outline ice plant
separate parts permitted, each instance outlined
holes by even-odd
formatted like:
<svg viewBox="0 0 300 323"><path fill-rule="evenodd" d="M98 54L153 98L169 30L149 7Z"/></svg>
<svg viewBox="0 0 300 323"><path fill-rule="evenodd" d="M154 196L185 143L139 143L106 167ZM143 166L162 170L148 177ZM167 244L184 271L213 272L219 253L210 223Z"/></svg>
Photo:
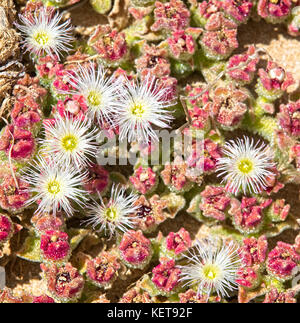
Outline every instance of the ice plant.
<svg viewBox="0 0 300 323"><path fill-rule="evenodd" d="M52 12L43 7L39 12L34 14L30 17L23 15L19 15L19 17L21 24L16 24L17 28L20 30L24 37L23 43L26 50L34 54L38 57L47 54L51 56L55 55L60 56L62 52L66 52L70 49L73 38L72 35L72 27L69 20L61 23L62 18L62 14Z"/></svg>
<svg viewBox="0 0 300 323"><path fill-rule="evenodd" d="M164 76L169 76L171 72L170 62L167 57L169 52L164 48L158 47L159 46L145 44L143 47L143 55L136 59L135 62L136 68L138 72L142 79L150 75L159 79Z"/></svg>
<svg viewBox="0 0 300 323"><path fill-rule="evenodd" d="M121 91L118 106L116 109L115 123L119 125L120 129L120 139L122 140L126 139L130 142L135 141L142 141L147 142L151 139L156 141L158 137L154 129L155 126L161 128L168 128L170 122L173 118L168 108L173 104L170 101L166 100L166 89L160 90L157 88L156 79L149 75L142 81L137 83L133 83L127 80L125 86L127 91Z"/></svg>
<svg viewBox="0 0 300 323"><path fill-rule="evenodd" d="M165 185L172 191L177 192L182 192L189 191L193 186L195 181L199 185L201 185L203 178L200 174L194 174L192 170L188 166L186 162L179 156L176 156L174 161L170 163L171 162L166 163L164 168L161 172L161 176Z"/></svg>
<svg viewBox="0 0 300 323"><path fill-rule="evenodd" d="M30 160L34 155L36 147L36 143L32 131L28 130L12 125L9 125L5 127L1 137L0 144L0 150L5 151L6 155L20 162L26 162Z"/></svg>
<svg viewBox="0 0 300 323"><path fill-rule="evenodd" d="M235 141L231 140L225 143L223 151L225 156L218 159L217 168L219 172L218 176L222 176L225 175L222 182L226 182L226 189L236 194L241 191L244 193L251 191L255 193L259 193L266 188L266 177L272 174L269 169L274 165L272 161L272 154L263 142L260 146L260 142L254 143L254 140L244 136L244 139L238 139Z"/></svg>
<svg viewBox="0 0 300 323"><path fill-rule="evenodd" d="M204 217L213 218L220 221L224 221L227 215L228 209L231 203L231 199L228 195L224 187L214 186L207 185L205 189L200 194L201 198L199 204L199 209L201 210Z"/></svg>
<svg viewBox="0 0 300 323"><path fill-rule="evenodd" d="M108 25L98 25L94 32L89 39L88 44L93 47L93 48L99 55L103 61L105 63L109 65L117 63L116 67L120 64L120 60L124 59L128 51L127 44L125 38L125 34L122 32L118 32L117 29L113 29Z"/></svg>
<svg viewBox="0 0 300 323"><path fill-rule="evenodd" d="M221 6L225 13L231 18L238 24L245 23L248 19L250 17L252 6L253 8L253 0L241 0L237 1L233 0L223 0L225 1L221 1Z"/></svg>
<svg viewBox="0 0 300 323"><path fill-rule="evenodd" d="M50 82L54 79L57 70L59 70L63 69L63 64L59 64L59 58L56 56L47 55L45 56L39 57L35 66L36 68L37 74L39 77L41 83L45 86L49 86Z"/></svg>
<svg viewBox="0 0 300 323"><path fill-rule="evenodd" d="M188 25L189 21L190 13L183 2L179 0L171 0L170 2L164 3L157 1L155 2L154 17L154 23L151 27L152 31L164 30L167 32L183 29Z"/></svg>
<svg viewBox="0 0 300 323"><path fill-rule="evenodd" d="M231 202L231 199L229 195L226 191L224 187L220 186L207 185L203 191L190 202L190 206L187 211L192 214L198 219L200 220L199 213L205 218L214 219L219 221L223 221L226 219Z"/></svg>
<svg viewBox="0 0 300 323"><path fill-rule="evenodd" d="M134 215L136 216L135 220L136 226L144 232L151 232L155 230L158 225L167 219L168 214L164 210L166 209L168 202L159 198L160 197L156 194L147 199L144 195L140 196L134 204L137 208Z"/></svg>
<svg viewBox="0 0 300 323"><path fill-rule="evenodd" d="M37 296L33 297L33 299L32 303L55 303L54 299L46 295L40 295L42 296Z"/></svg>
<svg viewBox="0 0 300 323"><path fill-rule="evenodd" d="M258 71L259 78L255 90L259 96L261 96L271 101L273 101L281 97L288 87L294 83L294 80L291 73L287 72L280 66L276 63L272 61L268 61L266 69L260 68Z"/></svg>
<svg viewBox="0 0 300 323"><path fill-rule="evenodd" d="M171 259L164 257L160 259L160 264L153 268L152 273L153 273L152 280L155 286L158 290L161 295L165 296L169 296L177 291L180 284L180 280L181 270L176 264L174 259Z"/></svg>
<svg viewBox="0 0 300 323"><path fill-rule="evenodd" d="M157 184L157 176L153 170L149 167L148 168L144 168L140 165L135 171L134 175L129 178L130 181L133 185L136 190L143 194L148 194L154 191L155 188Z"/></svg>
<svg viewBox="0 0 300 323"><path fill-rule="evenodd" d="M187 159L187 166L195 168L202 170L205 174L209 174L215 171L217 160L222 157L221 146L217 143L208 138L198 143L197 141L192 147L192 151L191 155Z"/></svg>
<svg viewBox="0 0 300 323"><path fill-rule="evenodd" d="M149 293L141 289L140 287L136 286L135 286L125 293L120 300L119 303L152 303L153 301L150 296Z"/></svg>
<svg viewBox="0 0 300 323"><path fill-rule="evenodd" d="M74 78L75 73L74 70L70 70L63 67L57 70L56 70L54 79L51 83L50 87L51 93L55 99L60 100L65 100L68 93L70 95L74 92L70 92L74 90L74 88L71 83L71 74Z"/></svg>
<svg viewBox="0 0 300 323"><path fill-rule="evenodd" d="M76 95L76 94L69 97L68 97L63 100L58 100L57 105L52 109L54 116L57 112L61 117L66 118L70 118L83 120L86 118L86 114L88 109L85 98L81 95Z"/></svg>
<svg viewBox="0 0 300 323"><path fill-rule="evenodd" d="M106 75L106 72L100 64L96 69L93 65L88 67L79 65L77 70L72 74L69 75L69 82L74 89L62 91L69 95L82 95L85 99L87 107L87 114L92 122L97 121L101 123L112 120L112 115L119 105L118 100L119 92L123 93L125 91L121 89L120 82Z"/></svg>
<svg viewBox="0 0 300 323"><path fill-rule="evenodd" d="M206 57L213 60L221 60L228 57L234 49L238 47L237 34L237 26L235 22L226 18L223 13L219 12L210 16L205 26L205 30L200 40L200 44Z"/></svg>
<svg viewBox="0 0 300 323"><path fill-rule="evenodd" d="M210 118L211 111L210 110L210 104L209 95L208 91L204 92L200 97L199 95L204 89L205 85L201 83L196 83L193 87L189 85L186 86L186 90L187 94L190 98L187 102L188 111L191 118L191 126L197 129L205 131L209 130L211 125ZM193 99L194 96L197 96L197 98Z"/></svg>
<svg viewBox="0 0 300 323"><path fill-rule="evenodd" d="M295 102L290 102L286 105L282 104L280 106L280 112L277 116L281 129L286 133L291 136L298 138L300 137L300 100L299 100Z"/></svg>
<svg viewBox="0 0 300 323"><path fill-rule="evenodd" d="M0 302L3 303L24 303L23 299L18 297L15 297L12 293L12 292L9 288L5 287L1 290L0 295Z"/></svg>
<svg viewBox="0 0 300 323"><path fill-rule="evenodd" d="M43 126L45 127L46 138L43 142L45 152L51 154L51 155L55 163L64 165L67 164L74 165L78 170L89 163L91 158L95 156L97 151L97 145L96 141L97 133L97 128L91 129L90 121L77 119L57 117L53 123L47 123Z"/></svg>
<svg viewBox="0 0 300 323"><path fill-rule="evenodd" d="M29 184L21 180L18 175L15 180L12 175L6 174L1 178L0 191L0 204L1 208L8 211L12 213L19 213L23 211L26 205L26 204L30 197L28 190Z"/></svg>
<svg viewBox="0 0 300 323"><path fill-rule="evenodd" d="M100 256L88 261L86 274L89 281L98 287L103 287L107 286L113 282L116 278L117 273L120 268L119 260L117 256L110 252L103 252L99 255Z"/></svg>
<svg viewBox="0 0 300 323"><path fill-rule="evenodd" d="M299 170L300 168L300 144L296 144L292 146L290 154L292 160L294 159L295 161L297 170Z"/></svg>
<svg viewBox="0 0 300 323"><path fill-rule="evenodd" d="M25 170L22 176L22 180L31 186L27 190L34 195L26 202L29 204L37 202L38 204L37 213L53 211L54 216L58 210L62 210L66 212L69 217L73 214L74 208L71 203L73 202L83 206L83 201L87 200L84 190L79 187L86 177L86 172L77 173L77 169L69 165L58 165L51 159L45 160L39 156L35 161L32 162L30 167Z"/></svg>
<svg viewBox="0 0 300 323"><path fill-rule="evenodd" d="M292 278L294 274L293 268L294 270L300 262L300 254L296 251L294 246L284 242L278 240L276 247L271 250L268 255L267 259L267 263L266 267L269 274L282 281L288 280Z"/></svg>
<svg viewBox="0 0 300 323"><path fill-rule="evenodd" d="M44 212L46 213L38 214L34 214L32 218L31 217L31 222L33 225L34 230L37 235L41 235L50 230L53 231L63 231L65 224L63 217L61 214L56 214L56 216L55 217L52 213Z"/></svg>
<svg viewBox="0 0 300 323"><path fill-rule="evenodd" d="M257 198L253 197L247 197L243 196L241 203L236 199L232 199L231 203L232 205L228 212L233 218L233 223L236 228L241 232L246 235L251 233L255 233L259 231L264 223L264 209L268 207L272 203L272 199L268 199L260 203Z"/></svg>
<svg viewBox="0 0 300 323"><path fill-rule="evenodd" d="M228 76L233 80L239 83L244 84L250 84L254 76L254 72L256 71L256 66L259 60L258 56L256 55L256 51L255 46L249 46L249 47L246 53L235 55L229 58L227 65L228 72Z"/></svg>
<svg viewBox="0 0 300 323"><path fill-rule="evenodd" d="M45 262L52 262L61 264L69 259L70 253L70 246L68 241L69 239L68 234L64 232L55 230L46 230L41 236L41 243L40 247L42 256Z"/></svg>
<svg viewBox="0 0 300 323"><path fill-rule="evenodd" d="M192 35L188 33L188 30L184 31L185 30L179 30L172 33L172 34L167 40L170 52L173 57L177 59L186 60L190 59L193 55L197 47L196 48L196 43Z"/></svg>
<svg viewBox="0 0 300 323"><path fill-rule="evenodd" d="M272 193L276 193L280 190L285 186L281 181L280 177L281 175L279 171L277 170L276 165L269 170L272 172L272 175L271 175L266 178L266 184L267 188L266 188L265 192L267 195L271 195Z"/></svg>
<svg viewBox="0 0 300 323"><path fill-rule="evenodd" d="M48 290L51 294L54 299L60 302L73 302L79 299L82 293L84 285L84 281L83 277L79 274L78 270L69 263L64 266L58 267L54 264L48 267L44 264L41 265L44 277L46 281Z"/></svg>
<svg viewBox="0 0 300 323"><path fill-rule="evenodd" d="M276 288L272 288L265 296L263 303L296 303L297 301L295 297L295 292L291 290L287 290L286 292L279 292Z"/></svg>
<svg viewBox="0 0 300 323"><path fill-rule="evenodd" d="M203 1L199 3L195 3L195 7L193 10L193 19L198 26L200 26L204 27L207 22L208 18L215 13L219 12L221 8L221 2L214 0L209 0L207 1Z"/></svg>
<svg viewBox="0 0 300 323"><path fill-rule="evenodd" d="M244 239L243 241L243 245L239 248L238 252L241 259L241 263L245 266L251 267L252 266L258 266L256 265L262 266L264 263L266 259L268 247L268 243L266 237L262 235L257 239L253 237Z"/></svg>
<svg viewBox="0 0 300 323"><path fill-rule="evenodd" d="M224 244L221 246L216 246L214 241L199 241L199 239L195 245L195 249L185 256L189 261L189 263L180 267L182 272L181 275L181 281L183 281L185 286L195 286L197 289L197 295L205 294L209 296L211 293L216 292L218 296L229 296L228 291L233 291L236 287L236 276L240 263L237 251L237 246L233 243L227 244L229 245Z"/></svg>
<svg viewBox="0 0 300 323"><path fill-rule="evenodd" d="M249 97L246 91L242 89L237 88L233 83L229 83L224 86L217 87L214 91L212 97L212 101L210 108L215 117L215 119L219 126L225 130L233 130L240 126L242 120L247 110L247 102Z"/></svg>
<svg viewBox="0 0 300 323"><path fill-rule="evenodd" d="M28 130L33 128L36 125L40 123L42 114L41 110L41 106L31 97L33 96L26 95L28 96L20 97L15 103L13 109L11 112L11 117L14 124L17 127L23 128Z"/></svg>
<svg viewBox="0 0 300 323"><path fill-rule="evenodd" d="M162 247L164 255L171 258L181 258L186 251L192 246L192 243L190 235L188 231L182 227L178 232L170 232L165 239L165 240Z"/></svg>
<svg viewBox="0 0 300 323"><path fill-rule="evenodd" d="M21 100L25 97L32 99L38 103L39 104L45 103L44 102L44 100L47 95L47 90L40 85L39 81L40 81L38 77L32 77L28 74L26 73L22 78L18 79L17 83L14 87L13 92L14 96L19 100Z"/></svg>
<svg viewBox="0 0 300 323"><path fill-rule="evenodd" d="M8 216L4 214L0 214L0 246L9 240L12 236L15 230L14 229L14 225L11 220Z"/></svg>
<svg viewBox="0 0 300 323"><path fill-rule="evenodd" d="M175 101L177 100L178 90L178 86L177 88L178 83L177 79L173 77L167 75L166 76L162 76L162 77L157 79L157 87L159 91L162 90L166 91L165 92L165 99L168 101Z"/></svg>
<svg viewBox="0 0 300 323"><path fill-rule="evenodd" d="M127 266L131 268L135 268L144 269L149 263L151 259L153 253L151 244L150 240L146 238L140 230L139 231L129 230L123 236L120 242L119 246L119 250L120 256L122 260Z"/></svg>
<svg viewBox="0 0 300 323"><path fill-rule="evenodd" d="M101 195L102 194L108 189L110 180L109 179L109 173L103 166L96 164L90 164L88 168L88 179L83 183L83 187L91 194L97 194L98 191Z"/></svg>
<svg viewBox="0 0 300 323"><path fill-rule="evenodd" d="M245 288L250 290L254 289L260 285L261 281L261 276L259 271L258 268L254 267L245 267L243 266L238 269L237 273L237 277L236 281L239 285L244 287Z"/></svg>
<svg viewBox="0 0 300 323"><path fill-rule="evenodd" d="M271 220L273 222L280 222L285 221L287 217L289 214L290 209L290 205L285 203L285 200L283 199L276 199L271 205L267 213L267 215Z"/></svg>
<svg viewBox="0 0 300 323"><path fill-rule="evenodd" d="M292 3L292 1L288 0L259 0L257 6L257 11L259 15L269 22L275 24L283 22L289 15L291 11Z"/></svg>
<svg viewBox="0 0 300 323"><path fill-rule="evenodd" d="M99 202L94 201L89 207L89 218L84 223L92 225L93 229L99 232L103 232L111 237L118 231L125 232L129 229L132 229L135 225L135 217L131 215L134 214L138 208L135 204L136 200L139 199L137 195L131 193L130 195L126 196L125 189L118 186L113 185L111 189L110 199L108 201L104 201L104 200L98 192Z"/></svg>
<svg viewBox="0 0 300 323"><path fill-rule="evenodd" d="M208 298L207 297L206 295L197 295L197 293L196 291L192 289L188 289L186 292L182 293L179 294L180 302L181 303L217 303L221 301L221 298L218 296L212 296Z"/></svg>
<svg viewBox="0 0 300 323"><path fill-rule="evenodd" d="M299 5L295 7L294 7L291 12L291 17L288 26L288 33L293 36L299 36L300 34L300 7Z"/></svg>

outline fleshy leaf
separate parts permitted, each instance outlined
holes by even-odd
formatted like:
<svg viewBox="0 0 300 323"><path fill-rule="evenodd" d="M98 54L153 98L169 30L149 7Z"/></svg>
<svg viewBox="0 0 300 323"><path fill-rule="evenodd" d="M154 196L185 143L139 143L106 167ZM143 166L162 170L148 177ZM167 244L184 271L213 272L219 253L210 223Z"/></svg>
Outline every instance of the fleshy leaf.
<svg viewBox="0 0 300 323"><path fill-rule="evenodd" d="M90 3L93 8L97 13L102 14L107 14L111 8L112 6L112 1L110 0L90 0Z"/></svg>
<svg viewBox="0 0 300 323"><path fill-rule="evenodd" d="M41 262L42 260L40 252L40 238L33 233L30 233L28 237L26 239L24 243L23 247L17 254L17 256L23 259L34 262Z"/></svg>
<svg viewBox="0 0 300 323"><path fill-rule="evenodd" d="M126 181L125 175L124 177L121 173L117 172L110 172L110 180L115 183L118 184L122 184L126 185L127 183L127 179Z"/></svg>
<svg viewBox="0 0 300 323"><path fill-rule="evenodd" d="M162 200L167 200L168 202L167 209L171 216L171 218L174 218L179 211L184 208L186 202L184 197L180 195L174 193L170 193L161 197Z"/></svg>
<svg viewBox="0 0 300 323"><path fill-rule="evenodd" d="M72 250L76 249L80 242L87 236L90 231L91 230L83 229L72 228L67 231L67 232L69 236L70 245Z"/></svg>
<svg viewBox="0 0 300 323"><path fill-rule="evenodd" d="M289 215L287 219L283 222L275 223L270 224L269 227L266 226L263 228L261 233L263 233L265 234L267 238L278 236L280 234L284 231L289 229L298 230L299 228L299 226L294 216L290 215Z"/></svg>
<svg viewBox="0 0 300 323"><path fill-rule="evenodd" d="M266 285L262 284L257 289L249 291L244 288L240 286L239 288L238 299L239 303L248 303L252 300L258 297L262 296L266 294L268 290L265 286Z"/></svg>
<svg viewBox="0 0 300 323"><path fill-rule="evenodd" d="M144 275L142 279L140 284L141 288L147 291L150 295L152 297L160 295L160 293L153 283L148 275Z"/></svg>

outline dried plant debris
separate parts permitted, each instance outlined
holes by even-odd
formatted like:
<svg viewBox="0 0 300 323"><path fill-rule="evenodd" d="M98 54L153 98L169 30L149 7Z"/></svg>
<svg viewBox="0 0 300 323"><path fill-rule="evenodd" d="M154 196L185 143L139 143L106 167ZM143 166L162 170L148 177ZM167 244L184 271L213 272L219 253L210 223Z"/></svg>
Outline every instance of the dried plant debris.
<svg viewBox="0 0 300 323"><path fill-rule="evenodd" d="M19 52L19 47L20 37L15 29L14 29L12 24L15 19L15 13L13 1L2 1L0 8L0 32L1 36L0 43L0 104L1 102L0 115L1 117L6 116L5 112L11 104L11 100L10 96L12 88L19 76L21 76L24 69L23 64L18 60Z"/></svg>

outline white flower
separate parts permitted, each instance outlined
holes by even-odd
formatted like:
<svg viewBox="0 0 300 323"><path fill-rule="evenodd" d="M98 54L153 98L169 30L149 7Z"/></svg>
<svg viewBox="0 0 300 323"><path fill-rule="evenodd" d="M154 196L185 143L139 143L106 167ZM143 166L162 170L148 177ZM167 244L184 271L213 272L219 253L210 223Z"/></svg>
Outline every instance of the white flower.
<svg viewBox="0 0 300 323"><path fill-rule="evenodd" d="M111 196L109 200L105 203L102 198L100 194L98 193L100 204L95 201L89 208L89 219L85 221L87 224L91 224L93 228L100 232L104 231L106 235L107 230L111 236L118 230L125 232L129 229L133 228L137 217L133 215L137 211L138 207L133 204L138 200L138 195L132 194L125 196L125 189L118 186L113 185L111 189Z"/></svg>
<svg viewBox="0 0 300 323"><path fill-rule="evenodd" d="M54 14L53 11L46 8L43 8L29 18L23 15L18 15L22 24L16 24L17 27L21 32L25 38L23 43L27 50L25 50L40 56L45 53L53 57L53 53L58 56L64 51L67 52L70 47L70 43L73 39L71 32L73 28L68 20L60 24L62 17L58 12Z"/></svg>
<svg viewBox="0 0 300 323"><path fill-rule="evenodd" d="M53 212L55 215L58 210L64 210L68 216L71 216L74 210L71 203L74 202L82 206L87 199L85 196L85 191L80 188L80 185L85 181L87 173L83 172L78 174L77 169L69 165L58 165L51 159L47 160L47 161L40 157L38 157L25 172L22 176L22 180L30 185L29 192L32 193L32 198L28 200L27 204L38 202L37 213L48 212Z"/></svg>
<svg viewBox="0 0 300 323"><path fill-rule="evenodd" d="M189 254L184 256L189 260L188 265L180 266L181 272L181 281L185 282L184 286L197 286L197 296L207 295L208 298L212 292L216 292L218 296L228 296L228 290L231 291L237 288L236 277L237 271L241 263L237 251L237 246L233 243L228 244L230 245L217 246L217 243L212 241L197 241L197 242L193 251L189 251Z"/></svg>
<svg viewBox="0 0 300 323"><path fill-rule="evenodd" d="M88 109L87 113L92 122L96 119L101 123L107 121L111 122L113 114L117 108L119 91L122 90L120 81L112 79L114 77L106 77L106 72L99 64L97 70L93 67L86 67L78 66L74 76L70 74L70 84L76 89L72 91L66 92L66 94L80 94L85 98Z"/></svg>
<svg viewBox="0 0 300 323"><path fill-rule="evenodd" d="M272 154L265 144L259 145L260 141L254 144L254 140L244 136L244 139L237 139L237 141L230 141L225 144L223 152L225 156L218 159L217 164L217 171L220 171L219 176L225 175L222 182L226 181L226 189L236 194L241 190L242 190L245 195L247 191L251 191L255 193L259 193L266 188L266 178L274 173L269 170L275 165L272 161Z"/></svg>
<svg viewBox="0 0 300 323"><path fill-rule="evenodd" d="M115 120L120 129L120 139L122 140L126 138L129 142L136 141L142 141L147 142L151 139L157 140L158 138L152 126L155 126L161 128L169 128L169 123L173 118L170 111L167 108L173 104L171 102L166 100L166 93L168 89L157 89L155 78L146 77L143 82L137 83L133 83L128 80L125 81L126 91L122 91L120 98L120 105L117 107Z"/></svg>
<svg viewBox="0 0 300 323"><path fill-rule="evenodd" d="M83 120L70 118L63 118L58 116L54 124L50 123L45 126L46 139L43 140L44 150L51 154L55 162L59 164L72 164L79 168L88 164L89 162L89 157L95 156L97 151L96 140L97 134L96 136L97 129L90 129L90 124L87 120Z"/></svg>

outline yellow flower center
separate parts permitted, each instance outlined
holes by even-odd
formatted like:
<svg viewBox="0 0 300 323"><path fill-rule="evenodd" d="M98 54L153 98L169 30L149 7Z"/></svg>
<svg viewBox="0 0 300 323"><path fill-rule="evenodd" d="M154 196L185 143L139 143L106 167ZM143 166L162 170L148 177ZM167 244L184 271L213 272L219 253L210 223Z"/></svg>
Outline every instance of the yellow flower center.
<svg viewBox="0 0 300 323"><path fill-rule="evenodd" d="M211 280L215 280L218 275L220 274L220 270L216 265L212 264L208 264L204 266L202 270L205 278Z"/></svg>
<svg viewBox="0 0 300 323"><path fill-rule="evenodd" d="M252 171L254 166L252 161L248 159L242 159L238 162L238 166L237 166L240 172L242 172L244 174L248 174Z"/></svg>
<svg viewBox="0 0 300 323"><path fill-rule="evenodd" d="M66 136L62 138L61 143L63 148L67 151L72 151L77 148L78 144L78 140L76 136L69 134L71 135L66 135Z"/></svg>
<svg viewBox="0 0 300 323"><path fill-rule="evenodd" d="M110 207L106 209L105 214L106 219L112 222L113 222L117 219L118 215L118 213L117 209L113 207Z"/></svg>
<svg viewBox="0 0 300 323"><path fill-rule="evenodd" d="M144 113L145 113L145 109L143 105L141 104L134 104L131 108L131 113L138 118L142 118Z"/></svg>
<svg viewBox="0 0 300 323"><path fill-rule="evenodd" d="M37 43L42 46L44 46L48 43L50 39L49 34L44 31L37 31L33 37L36 42Z"/></svg>
<svg viewBox="0 0 300 323"><path fill-rule="evenodd" d="M94 91L90 91L87 97L87 100L90 105L95 106L99 106L101 103L101 94L99 92L92 90Z"/></svg>
<svg viewBox="0 0 300 323"><path fill-rule="evenodd" d="M59 193L60 191L60 185L58 181L57 180L53 180L49 182L47 188L49 193L55 195Z"/></svg>
<svg viewBox="0 0 300 323"><path fill-rule="evenodd" d="M57 242L58 238L56 235L53 235L50 240L53 242Z"/></svg>

